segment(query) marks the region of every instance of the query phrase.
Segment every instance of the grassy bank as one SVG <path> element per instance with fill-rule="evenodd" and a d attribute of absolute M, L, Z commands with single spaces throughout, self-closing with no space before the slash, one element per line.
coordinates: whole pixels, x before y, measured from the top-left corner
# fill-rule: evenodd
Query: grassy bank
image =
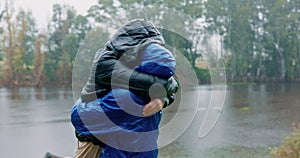
<path fill-rule="evenodd" d="M 206 149 L 193 150 L 189 150 L 182 147 L 172 145 L 161 149 L 159 154 L 159 158 L 272 158 L 271 156 L 269 147 L 257 147 L 253 148 L 247 147 L 236 146 L 218 147 Z"/>

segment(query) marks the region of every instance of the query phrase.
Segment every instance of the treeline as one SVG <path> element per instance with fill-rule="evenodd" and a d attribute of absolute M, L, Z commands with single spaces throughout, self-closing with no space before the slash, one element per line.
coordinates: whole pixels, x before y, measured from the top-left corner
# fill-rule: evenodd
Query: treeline
<path fill-rule="evenodd" d="M 47 84 L 68 85 L 72 80 L 72 70 L 76 53 L 91 30 L 100 26 L 102 33 L 108 35 L 98 40 L 104 41 L 111 31 L 130 19 L 144 16 L 167 29 L 170 25 L 184 31 L 177 34 L 169 34 L 167 30 L 162 30 L 168 44 L 184 54 L 196 70 L 198 58 L 208 61 L 208 67 L 222 67 L 222 63 L 224 63 L 228 80 L 235 81 L 297 81 L 300 77 L 300 0 L 226 0 L 222 1 L 216 0 L 205 1 L 201 0 L 164 0 L 158 1 L 150 0 L 99 0 L 98 3 L 89 8 L 86 15 L 79 15 L 72 6 L 57 4 L 53 5 L 52 18 L 47 27 L 46 31 L 38 30 L 33 16 L 30 11 L 20 10 L 16 12 L 14 6 L 7 2 L 0 6 L 0 33 L 0 85 L 5 86 L 33 85 L 37 86 Z M 209 72 L 197 69 L 198 77 L 204 82 L 209 82 Z M 187 18 L 178 19 L 175 15 L 170 13 L 172 9 L 185 14 Z M 158 6 L 152 11 L 143 14 L 144 7 Z M 220 46 L 219 51 L 215 52 L 215 45 L 210 42 L 214 38 Z M 182 34 L 188 35 L 188 39 L 182 38 Z"/>
<path fill-rule="evenodd" d="M 224 58 L 227 69 L 229 79 L 234 80 L 270 81 L 299 81 L 300 73 L 300 0 L 294 0 L 228 0 L 224 1 L 212 0 L 206 1 L 205 10 L 206 21 L 210 24 L 208 29 L 222 36 L 224 46 L 229 53 L 224 54 Z"/>
<path fill-rule="evenodd" d="M 91 25 L 86 16 L 77 15 L 75 10 L 70 6 L 57 4 L 53 5 L 52 18 L 47 27 L 46 31 L 37 30 L 37 25 L 31 12 L 22 9 L 16 12 L 12 4 L 6 1 L 1 16 L 0 68 L 1 66 L 0 79 L 0 85 L 9 87 L 16 86 L 33 85 L 38 86 L 48 84 L 71 84 L 72 68 L 76 54 L 81 42 L 85 37 L 88 32 L 92 29 Z"/>

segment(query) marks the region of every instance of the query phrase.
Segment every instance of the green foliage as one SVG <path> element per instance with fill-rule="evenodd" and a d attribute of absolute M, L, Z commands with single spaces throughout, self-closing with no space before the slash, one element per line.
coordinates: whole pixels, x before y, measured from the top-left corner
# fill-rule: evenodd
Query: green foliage
<path fill-rule="evenodd" d="M 198 67 L 194 68 L 194 70 L 198 79 L 199 83 L 202 84 L 207 84 L 211 83 L 211 77 L 208 69 L 206 69 L 196 68 Z"/>
<path fill-rule="evenodd" d="M 49 34 L 49 38 L 46 43 L 47 50 L 45 60 L 45 74 L 47 77 L 48 81 L 53 82 L 58 82 L 61 84 L 70 84 L 72 75 L 71 73 L 75 58 L 81 42 L 85 39 L 85 37 L 92 28 L 87 18 L 81 15 L 77 15 L 75 11 L 72 6 L 65 5 L 63 6 L 59 4 L 55 4 L 53 7 L 52 23 L 49 26 L 50 31 Z M 66 17 L 61 16 L 66 14 Z"/>
<path fill-rule="evenodd" d="M 66 62 L 68 62 L 70 64 L 75 60 L 76 54 L 79 48 L 79 43 L 78 39 L 75 34 L 69 34 L 64 38 L 63 45 L 63 49 L 65 53 Z"/>
<path fill-rule="evenodd" d="M 21 83 L 24 78 L 34 78 L 33 70 L 35 62 L 42 66 L 43 75 L 38 75 L 44 82 L 49 81 L 64 84 L 71 83 L 71 72 L 76 54 L 84 39 L 95 26 L 104 26 L 105 37 L 99 39 L 99 43 L 110 36 L 107 32 L 117 28 L 125 22 L 133 18 L 146 18 L 163 27 L 162 32 L 168 46 L 174 51 L 182 53 L 195 68 L 195 58 L 205 54 L 212 67 L 218 67 L 221 60 L 220 55 L 224 58 L 227 73 L 230 81 L 247 81 L 270 80 L 287 81 L 300 80 L 300 5 L 299 0 L 227 0 L 223 1 L 215 0 L 204 1 L 200 0 L 126 0 L 115 1 L 107 0 L 98 0 L 97 4 L 89 7 L 87 16 L 77 15 L 76 11 L 72 6 L 57 4 L 53 5 L 52 18 L 47 31 L 45 40 L 39 43 L 39 48 L 35 48 L 35 43 L 39 34 L 32 13 L 21 9 L 15 14 L 15 10 L 11 4 L 5 4 L 4 11 L 0 10 L 0 61 L 4 71 L 0 72 L 3 79 L 0 84 L 12 85 Z M 205 70 L 194 68 L 201 83 L 210 83 L 209 73 Z M 222 52 L 213 52 L 215 46 L 208 41 L 210 37 L 221 42 Z M 184 18 L 179 18 L 171 12 L 175 10 L 184 14 Z M 204 24 L 204 29 L 200 27 L 195 27 L 195 21 L 203 21 L 198 24 Z M 44 55 L 34 55 L 35 49 L 39 49 Z M 174 30 L 166 30 L 169 28 L 174 28 L 183 32 L 174 32 Z M 189 39 L 185 39 L 180 35 L 187 35 Z M 211 48 L 201 49 L 208 44 Z M 143 8 L 148 7 L 145 14 Z M 210 33 L 204 33 L 205 29 Z"/>
<path fill-rule="evenodd" d="M 299 78 L 299 69 L 298 65 L 299 61 L 299 44 L 296 42 L 299 41 L 300 30 L 299 26 L 300 22 L 299 18 L 300 16 L 298 8 L 299 4 L 297 0 L 269 0 L 265 1 L 253 0 L 228 0 L 224 1 L 210 0 L 205 2 L 205 11 L 206 21 L 208 24 L 207 29 L 224 37 L 224 47 L 232 53 L 226 55 L 230 60 L 224 59 L 231 62 L 225 64 L 229 66 L 229 70 L 228 74 L 231 74 L 231 80 L 239 80 L 247 76 L 252 79 L 259 80 L 266 77 L 278 80 L 291 79 L 291 80 Z"/>
<path fill-rule="evenodd" d="M 117 14 L 119 9 L 119 8 L 115 6 L 113 1 L 111 0 L 98 0 L 98 4 L 94 5 L 89 8 L 87 12 L 88 12 L 88 17 L 93 18 L 95 22 L 100 23 L 109 23 L 112 25 L 117 25 L 116 22 L 109 18 L 112 16 Z"/>
<path fill-rule="evenodd" d="M 271 154 L 272 154 L 274 158 L 299 158 L 300 156 L 300 125 L 299 123 L 297 127 L 294 123 L 294 130 L 293 134 L 289 137 L 285 138 L 282 145 L 280 147 L 271 149 Z"/>
<path fill-rule="evenodd" d="M 0 47 L 1 54 L 3 53 L 2 59 L 4 62 L 3 71 L 1 71 L 2 75 L 4 79 L 2 84 L 9 86 L 23 85 L 25 80 L 30 80 L 33 72 L 33 59 L 34 43 L 37 30 L 35 22 L 31 12 L 29 11 L 21 10 L 15 15 L 14 9 L 12 4 L 6 3 L 5 9 L 3 14 L 5 21 L 5 25 L 1 25 L 6 29 L 1 37 L 1 42 Z"/>

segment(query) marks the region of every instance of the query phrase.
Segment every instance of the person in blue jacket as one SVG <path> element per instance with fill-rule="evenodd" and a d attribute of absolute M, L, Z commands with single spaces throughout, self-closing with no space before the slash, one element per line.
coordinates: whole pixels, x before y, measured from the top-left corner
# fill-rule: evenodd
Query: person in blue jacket
<path fill-rule="evenodd" d="M 101 158 L 119 157 L 122 158 L 140 157 L 155 158 L 158 154 L 157 146 L 158 128 L 161 118 L 161 109 L 169 105 L 174 101 L 175 95 L 179 87 L 179 82 L 172 76 L 175 74 L 176 62 L 174 57 L 170 51 L 163 47 L 164 41 L 162 35 L 151 22 L 144 20 L 137 19 L 129 22 L 120 28 L 111 40 L 107 42 L 104 49 L 96 53 L 89 79 L 82 92 L 81 98 L 76 102 L 72 110 L 71 116 L 71 120 L 76 132 L 76 136 L 80 142 L 87 142 L 87 143 L 102 147 Z M 76 155 L 88 155 L 92 153 L 96 155 L 99 153 L 94 153 L 88 150 L 86 151 L 79 150 Z"/>

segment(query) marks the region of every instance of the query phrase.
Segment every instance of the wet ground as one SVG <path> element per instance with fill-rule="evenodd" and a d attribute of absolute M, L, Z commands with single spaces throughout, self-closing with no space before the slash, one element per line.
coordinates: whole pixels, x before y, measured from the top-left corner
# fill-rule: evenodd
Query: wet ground
<path fill-rule="evenodd" d="M 194 90 L 199 91 L 199 106 L 191 123 L 183 134 L 175 141 L 168 145 L 160 149 L 160 158 L 234 158 L 270 158 L 270 147 L 278 146 L 286 136 L 291 135 L 293 122 L 300 122 L 300 85 L 296 84 L 286 84 L 270 85 L 253 85 L 231 86 L 226 87 L 226 98 L 223 110 L 219 109 L 220 117 L 217 123 L 208 135 L 202 138 L 199 137 L 199 130 L 205 114 L 207 106 L 211 101 L 211 99 L 218 99 L 218 96 L 210 96 L 215 91 L 225 90 L 221 88 L 214 89 L 209 86 L 201 86 Z M 4 142 L 0 146 L 1 157 L 8 157 L 15 158 L 19 157 L 40 158 L 48 151 L 61 155 L 68 156 L 72 156 L 75 144 L 75 140 L 72 127 L 69 121 L 69 113 L 73 103 L 72 92 L 70 89 L 28 88 L 23 88 L 14 90 L 6 89 L 0 89 L 0 139 Z M 165 112 L 165 120 L 172 120 L 174 111 L 170 110 Z M 178 132 L 174 130 L 168 132 L 172 134 Z M 183 112 L 189 114 L 189 109 Z M 164 121 L 162 125 L 167 124 Z"/>

